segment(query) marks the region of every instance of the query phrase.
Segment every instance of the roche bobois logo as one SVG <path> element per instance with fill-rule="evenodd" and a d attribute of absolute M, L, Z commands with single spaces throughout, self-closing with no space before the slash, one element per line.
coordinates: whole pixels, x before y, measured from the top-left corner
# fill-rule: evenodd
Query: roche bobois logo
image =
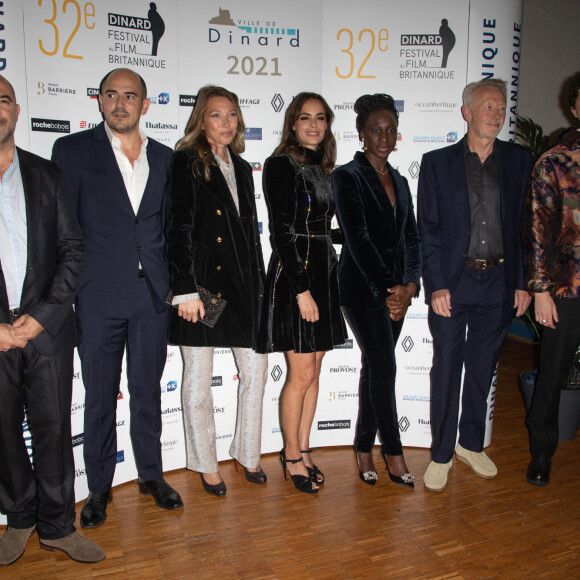
<path fill-rule="evenodd" d="M 211 43 L 223 42 L 230 45 L 261 46 L 278 47 L 282 46 L 299 47 L 300 41 L 300 32 L 298 28 L 288 27 L 271 18 L 255 17 L 234 18 L 229 9 L 220 8 L 217 15 L 209 19 L 208 40 Z"/>

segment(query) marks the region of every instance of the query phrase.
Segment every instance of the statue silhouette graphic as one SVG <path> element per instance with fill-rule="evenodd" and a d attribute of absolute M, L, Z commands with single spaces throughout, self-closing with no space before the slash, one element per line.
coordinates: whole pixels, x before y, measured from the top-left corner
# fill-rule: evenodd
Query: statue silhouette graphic
<path fill-rule="evenodd" d="M 440 28 L 439 32 L 442 42 L 443 55 L 442 59 L 441 68 L 446 68 L 449 54 L 455 45 L 456 41 L 456 38 L 453 32 L 448 25 L 448 19 L 442 19 Z"/>
<path fill-rule="evenodd" d="M 148 18 L 151 24 L 152 40 L 152 56 L 157 56 L 157 52 L 159 41 L 163 35 L 165 31 L 165 24 L 162 18 L 157 11 L 156 3 L 152 2 L 150 4 L 150 8 L 148 12 Z"/>

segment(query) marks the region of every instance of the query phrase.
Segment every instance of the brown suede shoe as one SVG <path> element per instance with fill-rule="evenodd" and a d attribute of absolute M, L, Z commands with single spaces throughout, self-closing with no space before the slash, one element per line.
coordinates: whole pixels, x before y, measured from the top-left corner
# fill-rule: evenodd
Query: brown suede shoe
<path fill-rule="evenodd" d="M 103 549 L 96 543 L 82 536 L 76 531 L 71 534 L 62 538 L 52 540 L 46 539 L 40 539 L 40 547 L 46 550 L 51 551 L 60 550 L 64 552 L 72 559 L 81 563 L 95 563 L 104 559 L 106 555 Z"/>
<path fill-rule="evenodd" d="M 34 532 L 36 525 L 32 526 L 31 528 L 19 529 L 8 527 L 0 540 L 0 565 L 6 566 L 11 564 L 18 560 L 23 554 L 25 550 L 26 544 L 29 538 Z"/>

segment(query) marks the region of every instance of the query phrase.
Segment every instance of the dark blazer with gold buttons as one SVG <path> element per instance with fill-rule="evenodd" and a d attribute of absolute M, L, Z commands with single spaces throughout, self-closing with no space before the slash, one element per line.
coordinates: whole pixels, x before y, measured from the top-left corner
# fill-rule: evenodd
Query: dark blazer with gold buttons
<path fill-rule="evenodd" d="M 196 154 L 192 151 L 176 151 L 172 159 L 167 204 L 167 227 L 166 231 L 167 251 L 171 263 L 173 295 L 177 296 L 196 292 L 198 285 L 225 299 L 227 304 L 215 327 L 211 328 L 199 322 L 193 323 L 178 317 L 177 308 L 172 309 L 169 336 L 170 344 L 190 346 L 243 347 L 255 348 L 264 286 L 264 268 L 256 210 L 252 172 L 250 165 L 230 151 L 230 156 L 234 165 L 239 203 L 238 213 L 225 178 L 217 165 L 210 166 L 210 179 L 206 180 L 203 175 L 194 174 L 192 167 Z"/>

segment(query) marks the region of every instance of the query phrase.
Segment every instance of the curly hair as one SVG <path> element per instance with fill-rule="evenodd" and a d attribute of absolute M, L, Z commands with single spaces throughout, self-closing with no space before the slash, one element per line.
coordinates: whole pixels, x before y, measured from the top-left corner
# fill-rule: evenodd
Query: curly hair
<path fill-rule="evenodd" d="M 295 161 L 301 165 L 306 164 L 306 152 L 303 147 L 298 141 L 293 127 L 299 117 L 305 102 L 311 99 L 318 100 L 323 106 L 326 118 L 327 128 L 323 140 L 318 146 L 318 150 L 323 153 L 323 157 L 321 165 L 325 174 L 329 175 L 333 170 L 336 159 L 336 141 L 331 129 L 332 123 L 334 119 L 334 114 L 325 100 L 321 95 L 310 92 L 301 92 L 296 96 L 287 109 L 285 114 L 284 125 L 280 145 L 275 149 L 274 154 L 286 154 L 292 157 Z"/>
<path fill-rule="evenodd" d="M 238 124 L 235 136 L 228 147 L 237 156 L 245 150 L 245 144 L 243 133 L 245 127 L 237 95 L 222 87 L 209 85 L 199 89 L 194 108 L 187 123 L 184 136 L 176 145 L 176 150 L 192 150 L 197 154 L 192 167 L 194 173 L 200 176 L 202 166 L 205 179 L 210 181 L 210 165 L 217 165 L 203 127 L 203 119 L 208 107 L 209 100 L 213 97 L 224 97 L 231 101 L 237 114 Z"/>
<path fill-rule="evenodd" d="M 370 114 L 377 111 L 385 110 L 391 112 L 394 116 L 398 126 L 399 118 L 399 113 L 395 105 L 394 99 L 388 94 L 379 93 L 374 95 L 369 94 L 363 95 L 357 99 L 354 105 L 354 110 L 357 115 L 356 120 L 356 128 L 360 137 L 360 133 L 364 127 Z"/>
<path fill-rule="evenodd" d="M 580 87 L 580 73 L 576 73 L 578 74 L 574 75 L 569 84 L 567 97 L 568 103 L 571 108 L 575 107 L 576 101 L 579 95 Z M 580 114 L 580 110 L 578 113 Z"/>

